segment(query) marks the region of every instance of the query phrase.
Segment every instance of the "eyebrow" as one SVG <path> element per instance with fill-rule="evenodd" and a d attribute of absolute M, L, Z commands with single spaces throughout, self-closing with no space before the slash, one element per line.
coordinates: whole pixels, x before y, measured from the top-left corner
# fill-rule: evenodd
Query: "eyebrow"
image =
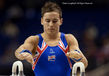
<path fill-rule="evenodd" d="M 49 19 L 44 19 L 47 20 L 51 20 Z"/>
<path fill-rule="evenodd" d="M 54 18 L 56 19 L 52 19 L 54 20 L 58 20 L 58 18 Z M 47 20 L 51 20 L 49 19 L 44 19 Z"/>
<path fill-rule="evenodd" d="M 55 20 L 59 20 L 57 19 L 52 19 Z"/>

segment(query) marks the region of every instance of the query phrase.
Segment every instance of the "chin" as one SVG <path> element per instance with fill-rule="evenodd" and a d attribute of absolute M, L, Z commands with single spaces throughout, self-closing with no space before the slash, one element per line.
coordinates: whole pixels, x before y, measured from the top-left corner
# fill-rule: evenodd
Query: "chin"
<path fill-rule="evenodd" d="M 54 31 L 49 31 L 48 34 L 52 34 L 50 35 L 57 33 Z"/>

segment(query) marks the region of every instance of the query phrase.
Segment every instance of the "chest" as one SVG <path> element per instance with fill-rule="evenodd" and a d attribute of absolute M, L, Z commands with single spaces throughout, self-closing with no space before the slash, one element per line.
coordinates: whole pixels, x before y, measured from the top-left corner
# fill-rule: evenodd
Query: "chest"
<path fill-rule="evenodd" d="M 44 42 L 49 46 L 57 46 L 59 43 L 60 39 L 49 40 L 45 39 L 44 38 Z"/>
<path fill-rule="evenodd" d="M 62 60 L 60 59 L 65 59 L 66 58 L 65 53 L 61 48 L 58 47 L 60 46 L 53 46 L 55 47 L 48 46 L 43 52 L 40 57 L 40 60 L 41 62 L 46 61 L 48 64 L 49 60 L 51 63 L 51 61 L 56 62 L 60 62 Z"/>

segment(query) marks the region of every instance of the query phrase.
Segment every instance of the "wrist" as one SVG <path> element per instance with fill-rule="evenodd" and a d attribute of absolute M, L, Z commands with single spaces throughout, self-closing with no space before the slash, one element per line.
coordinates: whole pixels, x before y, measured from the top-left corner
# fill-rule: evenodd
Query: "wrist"
<path fill-rule="evenodd" d="M 20 54 L 22 53 L 26 53 L 24 52 L 31 54 L 32 56 L 32 54 L 29 50 L 25 49 L 21 51 Z"/>

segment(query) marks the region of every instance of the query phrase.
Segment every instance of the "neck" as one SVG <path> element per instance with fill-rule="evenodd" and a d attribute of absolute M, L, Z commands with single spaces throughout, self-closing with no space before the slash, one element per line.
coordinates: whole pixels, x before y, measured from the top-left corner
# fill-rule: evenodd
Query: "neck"
<path fill-rule="evenodd" d="M 48 35 L 45 31 L 43 34 L 45 38 L 50 39 L 57 39 L 60 35 L 59 36 L 60 33 L 59 32 L 54 34 L 53 33 L 49 34 Z"/>

